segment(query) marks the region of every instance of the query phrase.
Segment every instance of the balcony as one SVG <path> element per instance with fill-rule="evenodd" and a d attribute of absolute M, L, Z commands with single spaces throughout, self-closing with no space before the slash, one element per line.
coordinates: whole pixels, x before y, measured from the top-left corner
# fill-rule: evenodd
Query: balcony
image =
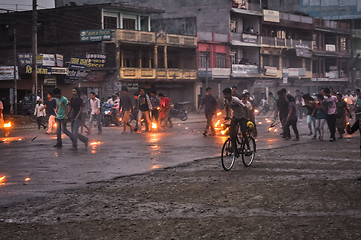
<path fill-rule="evenodd" d="M 234 64 L 232 66 L 232 74 L 231 72 L 232 77 L 259 77 L 259 75 L 258 66 L 256 65 L 235 64 Z"/>
<path fill-rule="evenodd" d="M 153 32 L 137 31 L 133 30 L 117 29 L 115 31 L 115 41 L 126 42 L 134 43 L 151 44 L 155 43 L 155 33 Z"/>
<path fill-rule="evenodd" d="M 313 54 L 317 56 L 321 56 L 338 57 L 338 56 L 343 57 L 351 57 L 351 49 L 341 50 L 340 51 L 339 47 L 334 44 L 327 44 L 327 43 L 321 46 L 317 46 L 315 42 L 313 40 L 312 45 Z"/>
<path fill-rule="evenodd" d="M 287 39 L 282 39 L 278 38 L 268 37 L 261 36 L 261 45 L 265 47 L 285 48 L 301 48 L 299 47 L 311 49 L 312 47 L 312 42 L 310 41 L 301 40 Z"/>
<path fill-rule="evenodd" d="M 128 43 L 149 44 L 149 45 L 157 43 L 171 46 L 186 47 L 197 48 L 197 38 L 195 37 L 163 33 L 156 36 L 157 35 L 153 32 L 140 31 L 120 29 L 115 29 L 115 41 L 125 42 Z"/>
<path fill-rule="evenodd" d="M 147 68 L 121 68 L 120 71 L 120 79 L 125 80 L 152 80 L 156 79 L 161 80 L 196 80 L 197 76 L 197 72 L 196 70 L 182 69 L 165 69 L 161 68 L 157 69 Z"/>
<path fill-rule="evenodd" d="M 349 33 L 350 31 L 350 25 L 347 23 L 332 21 L 315 18 L 313 18 L 313 24 L 315 25 L 315 29 L 317 30 L 321 30 L 324 28 L 329 29 L 331 28 L 338 31 L 343 32 Z"/>

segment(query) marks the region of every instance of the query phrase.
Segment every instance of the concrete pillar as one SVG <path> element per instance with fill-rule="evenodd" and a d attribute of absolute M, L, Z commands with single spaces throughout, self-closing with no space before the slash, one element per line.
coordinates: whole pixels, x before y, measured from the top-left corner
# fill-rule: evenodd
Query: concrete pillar
<path fill-rule="evenodd" d="M 115 58 L 116 68 L 118 79 L 120 79 L 120 69 L 122 65 L 121 59 L 120 48 L 120 43 L 118 42 L 115 43 L 116 49 L 116 54 Z"/>
<path fill-rule="evenodd" d="M 124 52 L 122 48 L 120 46 L 120 68 L 126 67 L 123 65 L 125 65 L 124 62 Z"/>
<path fill-rule="evenodd" d="M 157 69 L 158 67 L 158 46 L 154 46 L 154 68 Z"/>
<path fill-rule="evenodd" d="M 167 59 L 167 46 L 164 46 L 164 68 L 168 69 L 166 68 L 168 68 Z"/>
<path fill-rule="evenodd" d="M 139 68 L 142 68 L 142 49 L 140 48 L 138 48 L 138 58 Z"/>

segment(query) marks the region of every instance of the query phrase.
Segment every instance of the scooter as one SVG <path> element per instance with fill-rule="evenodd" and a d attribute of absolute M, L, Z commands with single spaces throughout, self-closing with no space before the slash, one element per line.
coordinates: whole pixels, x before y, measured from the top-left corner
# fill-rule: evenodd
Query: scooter
<path fill-rule="evenodd" d="M 182 121 L 186 121 L 188 117 L 187 112 L 187 111 L 180 109 L 171 109 L 170 112 L 170 118 L 178 118 Z"/>
<path fill-rule="evenodd" d="M 119 126 L 118 116 L 116 116 L 116 112 L 114 108 L 113 110 L 113 104 L 106 104 L 104 105 L 103 106 L 103 110 L 104 114 L 103 125 L 107 127 L 111 125 L 112 124 L 116 125 L 114 126 Z"/>

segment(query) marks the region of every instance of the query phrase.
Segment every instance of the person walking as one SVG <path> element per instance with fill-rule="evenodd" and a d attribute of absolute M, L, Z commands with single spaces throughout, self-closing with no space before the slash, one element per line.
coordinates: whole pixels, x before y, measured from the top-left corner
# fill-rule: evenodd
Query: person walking
<path fill-rule="evenodd" d="M 212 90 L 209 86 L 206 90 L 206 95 L 202 100 L 201 104 L 198 110 L 198 114 L 199 114 L 203 106 L 205 106 L 205 115 L 207 122 L 205 129 L 203 133 L 204 136 L 208 136 L 207 135 L 209 127 L 211 130 L 211 136 L 213 136 L 215 135 L 215 131 L 212 119 L 214 114 L 216 113 L 217 107 L 217 102 L 214 96 L 212 96 Z"/>
<path fill-rule="evenodd" d="M 156 90 L 152 90 L 151 93 L 150 102 L 151 100 L 152 108 L 153 108 L 151 112 L 152 114 L 152 121 L 157 124 L 158 127 L 159 125 L 159 117 L 160 103 L 160 99 L 157 95 L 157 94 Z"/>
<path fill-rule="evenodd" d="M 47 101 L 45 101 L 45 103 L 44 107 L 46 111 L 47 120 L 48 124 L 48 129 L 46 133 L 48 134 L 52 134 L 54 130 L 56 132 L 55 122 L 56 112 L 55 114 L 56 105 L 56 101 L 53 97 L 53 93 L 49 92 L 47 94 Z"/>
<path fill-rule="evenodd" d="M 132 114 L 132 118 L 135 120 L 136 124 L 134 128 L 134 131 L 138 131 L 138 119 L 139 107 L 138 109 L 139 103 L 138 98 L 139 94 L 138 93 L 134 93 L 133 97 L 134 101 L 134 104 L 131 112 Z"/>
<path fill-rule="evenodd" d="M 81 130 L 80 131 L 82 135 L 83 131 L 83 127 L 84 128 L 87 130 L 85 131 L 89 136 L 91 133 L 91 128 L 86 125 L 86 120 L 88 116 L 89 110 L 89 100 L 86 94 L 82 91 L 80 96 L 83 101 L 83 106 L 82 115 L 81 119 L 82 119 L 81 126 Z"/>
<path fill-rule="evenodd" d="M 291 136 L 289 127 L 292 126 L 293 130 L 295 134 L 295 139 L 293 140 L 298 141 L 299 139 L 299 133 L 297 127 L 297 119 L 298 121 L 297 114 L 297 110 L 295 100 L 295 98 L 289 94 L 286 97 L 287 102 L 289 107 L 288 114 L 286 120 L 286 124 L 284 129 L 285 133 L 285 138 L 286 140 L 291 139 Z"/>
<path fill-rule="evenodd" d="M 329 88 L 325 88 L 321 90 L 321 93 L 324 97 L 324 101 L 328 102 L 327 103 L 326 119 L 330 132 L 330 140 L 331 142 L 336 141 L 335 133 L 336 131 L 336 109 L 337 97 L 333 95 L 332 96 Z"/>
<path fill-rule="evenodd" d="M 8 137 L 10 133 L 9 132 L 4 126 L 5 122 L 4 123 L 4 118 L 3 114 L 4 108 L 3 103 L 0 99 L 0 127 L 3 128 L 3 129 L 5 133 L 5 137 Z"/>
<path fill-rule="evenodd" d="M 36 106 L 35 104 L 34 116 L 36 116 L 38 126 L 38 130 L 40 130 L 41 126 L 45 129 L 46 129 L 45 123 L 45 119 L 46 113 L 44 107 L 44 105 L 42 103 L 42 99 L 39 97 L 38 96 L 37 102 Z"/>
<path fill-rule="evenodd" d="M 338 139 L 342 139 L 345 132 L 346 124 L 346 114 L 348 114 L 350 118 L 351 119 L 352 119 L 352 115 L 347 106 L 347 102 L 343 99 L 343 97 L 341 93 L 337 93 L 336 95 L 338 102 L 337 100 L 336 107 L 336 128 L 339 135 Z"/>
<path fill-rule="evenodd" d="M 77 141 L 78 139 L 84 143 L 86 148 L 88 145 L 88 138 L 79 133 L 79 129 L 82 123 L 82 116 L 84 104 L 83 100 L 80 96 L 81 94 L 79 88 L 73 88 L 72 90 L 72 94 L 73 96 L 70 101 L 70 111 L 69 118 L 71 121 L 71 129 L 73 137 L 73 145 L 72 150 L 77 150 Z"/>
<path fill-rule="evenodd" d="M 128 95 L 128 88 L 126 87 L 122 87 L 121 98 L 120 96 L 121 107 L 123 118 L 123 132 L 121 133 L 126 133 L 126 127 L 129 126 L 131 132 L 133 132 L 133 128 L 129 123 L 131 111 L 133 107 L 131 98 Z"/>
<path fill-rule="evenodd" d="M 322 94 L 318 94 L 316 95 L 317 99 L 316 105 L 315 124 L 315 134 L 313 138 L 313 139 L 317 138 L 317 131 L 319 134 L 319 140 L 321 140 L 322 142 L 324 135 L 324 125 L 326 121 L 326 116 L 327 104 L 324 100 L 324 98 Z"/>
<path fill-rule="evenodd" d="M 316 132 L 315 131 L 315 120 L 314 116 L 315 112 L 315 102 L 313 98 L 308 94 L 304 94 L 302 97 L 305 104 L 305 106 L 307 110 L 307 123 L 309 131 L 308 137 L 309 135 L 310 137 L 313 133 L 314 131 L 315 135 L 314 133 L 313 139 L 317 137 L 315 136 Z"/>
<path fill-rule="evenodd" d="M 173 125 L 173 124 L 170 118 L 171 102 L 169 98 L 165 96 L 164 95 L 163 93 L 159 93 L 160 102 L 161 102 L 160 110 L 159 114 L 160 124 L 163 129 L 167 126 L 168 122 L 171 129 Z"/>
<path fill-rule="evenodd" d="M 62 132 L 68 136 L 72 141 L 73 143 L 73 135 L 66 127 L 68 119 L 67 118 L 69 111 L 68 102 L 67 98 L 63 96 L 61 91 L 58 87 L 53 90 L 54 97 L 56 97 L 57 98 L 56 103 L 56 111 L 55 109 L 56 114 L 57 132 L 57 141 L 56 145 L 53 146 L 61 149 L 62 145 L 62 139 L 61 134 Z"/>
<path fill-rule="evenodd" d="M 99 99 L 96 96 L 94 92 L 91 92 L 90 95 L 90 109 L 91 111 L 90 115 L 89 128 L 91 129 L 94 125 L 93 126 L 93 121 L 97 121 L 98 134 L 102 134 L 101 114 L 101 103 Z"/>
<path fill-rule="evenodd" d="M 275 113 L 275 120 L 277 117 L 278 116 L 280 120 L 281 126 L 283 132 L 281 133 L 282 137 L 282 138 L 286 138 L 285 131 L 284 129 L 286 124 L 286 120 L 288 115 L 289 108 L 289 104 L 287 103 L 286 96 L 286 91 L 284 90 L 279 90 L 277 93 L 278 97 L 277 102 L 277 109 Z"/>
<path fill-rule="evenodd" d="M 149 96 L 145 93 L 145 89 L 143 88 L 140 89 L 140 94 L 138 97 L 138 106 L 139 110 L 138 117 L 138 129 L 137 133 L 141 133 L 141 121 L 143 117 L 145 118 L 146 130 L 149 131 L 151 130 L 150 125 L 151 121 L 150 120 L 150 112 L 152 109 L 152 104 L 151 104 Z"/>

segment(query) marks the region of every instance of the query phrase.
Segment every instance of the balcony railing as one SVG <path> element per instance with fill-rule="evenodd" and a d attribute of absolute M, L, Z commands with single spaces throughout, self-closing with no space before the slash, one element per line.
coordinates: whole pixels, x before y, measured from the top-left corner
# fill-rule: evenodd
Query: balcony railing
<path fill-rule="evenodd" d="M 163 38 L 161 37 L 156 37 L 156 34 L 153 32 L 140 31 L 120 29 L 116 29 L 115 32 L 116 32 L 115 37 L 115 41 L 121 41 L 134 43 L 153 44 L 157 42 L 158 43 L 170 45 L 182 46 L 189 47 L 196 47 L 197 45 L 197 38 L 195 37 L 179 35 L 171 34 L 165 34 Z"/>
<path fill-rule="evenodd" d="M 262 36 L 261 39 L 261 44 L 265 46 L 273 47 L 288 48 L 295 48 L 300 45 L 302 45 L 307 46 L 310 50 L 312 47 L 312 42 L 310 41 L 299 40 L 289 39 L 281 39 L 277 38 L 267 37 Z"/>
<path fill-rule="evenodd" d="M 313 23 L 315 26 L 331 28 L 338 29 L 346 30 L 350 30 L 350 25 L 347 23 L 332 21 L 315 18 L 313 18 Z"/>
<path fill-rule="evenodd" d="M 146 80 L 156 79 L 169 80 L 181 80 L 179 79 L 188 80 L 196 80 L 197 76 L 197 70 L 185 69 L 167 69 L 161 68 L 157 69 L 147 68 L 121 68 L 120 71 L 120 78 L 124 80 L 131 80 L 135 79 Z"/>
<path fill-rule="evenodd" d="M 239 33 L 232 33 L 231 36 L 232 36 L 232 40 L 239 41 L 244 43 L 259 44 L 260 42 L 260 36 L 256 35 L 258 34 Z"/>

